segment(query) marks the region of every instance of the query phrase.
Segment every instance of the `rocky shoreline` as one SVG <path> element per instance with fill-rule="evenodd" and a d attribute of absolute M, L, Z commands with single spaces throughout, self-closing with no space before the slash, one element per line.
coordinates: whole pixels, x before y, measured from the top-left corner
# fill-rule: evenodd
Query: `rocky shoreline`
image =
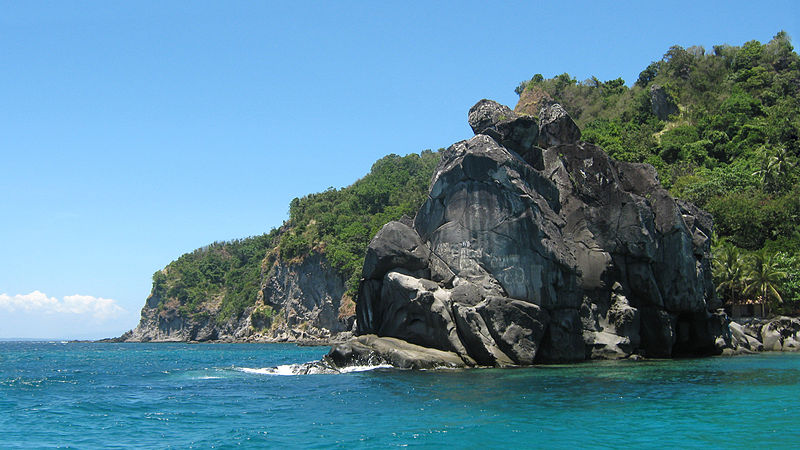
<path fill-rule="evenodd" d="M 690 203 L 672 197 L 661 185 L 653 166 L 612 160 L 600 147 L 580 141 L 581 132 L 560 104 L 544 103 L 537 117 L 518 114 L 492 100 L 481 100 L 469 110 L 468 122 L 476 135 L 446 148 L 431 180 L 428 196 L 413 219 L 389 222 L 374 236 L 367 249 L 354 315 L 343 315 L 343 279 L 325 276 L 324 261 L 309 260 L 299 265 L 276 265 L 262 287 L 261 298 L 254 308 L 283 312 L 267 331 L 251 312 L 221 327 L 210 317 L 192 325 L 157 308 L 156 297 L 148 300 L 140 326 L 119 341 L 292 342 L 308 345 L 334 345 L 322 361 L 296 366 L 299 373 L 337 372 L 352 366 L 388 366 L 412 369 L 447 367 L 513 367 L 603 359 L 656 359 L 741 354 L 760 351 L 796 351 L 800 346 L 800 320 L 781 316 L 767 322 L 734 323 L 724 312 L 711 277 L 712 216 Z"/>
<path fill-rule="evenodd" d="M 229 339 L 209 341 L 190 341 L 186 343 L 248 343 L 252 344 L 267 343 L 290 343 L 302 346 L 331 346 L 330 351 L 319 361 L 294 364 L 289 367 L 291 373 L 296 375 L 315 374 L 333 374 L 346 372 L 355 367 L 390 367 L 398 369 L 423 370 L 478 368 L 491 366 L 481 365 L 472 360 L 465 360 L 456 353 L 419 346 L 395 338 L 372 335 L 363 335 L 354 337 L 348 332 L 336 336 L 332 339 L 317 339 L 286 341 L 248 339 L 244 340 Z M 770 319 L 750 318 L 740 322 L 730 321 L 728 325 L 732 345 L 723 349 L 716 357 L 729 357 L 771 352 L 800 352 L 800 318 L 794 317 L 778 316 Z M 120 337 L 93 341 L 98 343 L 131 342 L 125 335 Z M 642 361 L 651 359 L 637 354 L 632 354 L 618 360 Z M 176 341 L 150 341 L 154 343 L 167 343 Z M 518 367 L 513 364 L 505 367 Z M 279 368 L 273 368 L 277 374 Z"/>
<path fill-rule="evenodd" d="M 800 317 L 779 316 L 770 319 L 756 318 L 746 318 L 740 321 L 731 321 L 729 325 L 732 337 L 736 345 L 736 349 L 723 349 L 722 355 L 749 354 L 771 351 L 786 351 L 791 352 L 800 351 Z M 214 340 L 195 341 L 169 340 L 155 340 L 147 342 L 154 343 L 172 343 L 176 342 L 199 343 L 250 343 L 254 344 L 275 343 L 282 343 L 295 344 L 301 346 L 336 346 L 344 343 L 353 338 L 352 332 L 344 332 L 329 338 L 289 339 L 262 339 L 256 338 L 236 339 L 230 338 Z M 73 342 L 117 343 L 124 342 L 136 342 L 129 340 L 129 333 L 118 337 L 95 340 L 78 340 Z"/>
<path fill-rule="evenodd" d="M 732 321 L 729 326 L 734 344 L 733 348 L 723 349 L 723 355 L 745 354 L 769 351 L 784 351 L 795 352 L 800 351 L 800 318 L 783 316 L 779 316 L 771 319 L 750 319 L 741 323 Z"/>

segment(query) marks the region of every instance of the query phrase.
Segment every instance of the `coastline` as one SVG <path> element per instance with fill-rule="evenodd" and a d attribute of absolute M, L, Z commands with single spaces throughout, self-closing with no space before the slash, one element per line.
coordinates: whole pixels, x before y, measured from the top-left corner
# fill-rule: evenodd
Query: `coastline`
<path fill-rule="evenodd" d="M 766 353 L 800 352 L 800 317 L 778 316 L 770 318 L 741 318 L 737 321 L 731 320 L 729 324 L 730 338 L 727 344 L 720 342 L 720 353 L 708 356 L 725 357 Z M 226 339 L 195 341 L 168 340 L 130 341 L 128 333 L 116 338 L 109 338 L 92 341 L 78 340 L 68 341 L 79 343 L 164 343 L 211 344 L 294 344 L 300 347 L 331 347 L 331 352 L 335 351 L 337 347 L 347 343 L 354 335 L 350 332 L 342 332 L 327 338 L 283 339 L 261 339 L 257 338 L 239 339 Z M 622 358 L 618 360 L 641 361 L 667 360 L 671 358 L 650 358 L 635 354 L 627 358 Z M 584 362 L 610 360 L 607 358 L 587 358 Z M 539 363 L 530 366 L 548 365 Z"/>

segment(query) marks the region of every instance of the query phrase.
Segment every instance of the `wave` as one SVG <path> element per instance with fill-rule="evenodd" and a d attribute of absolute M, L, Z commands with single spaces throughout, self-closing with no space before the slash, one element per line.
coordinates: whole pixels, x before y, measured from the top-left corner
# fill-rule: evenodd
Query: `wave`
<path fill-rule="evenodd" d="M 359 372 L 369 371 L 379 369 L 394 369 L 394 366 L 387 364 L 379 364 L 375 365 L 352 366 L 346 367 L 340 369 L 340 373 L 344 373 Z"/>
<path fill-rule="evenodd" d="M 342 368 L 335 368 L 316 362 L 308 362 L 310 363 L 279 365 L 275 367 L 257 368 L 237 368 L 236 370 L 252 374 L 286 376 L 320 374 L 336 374 L 362 372 L 380 369 L 391 369 L 394 367 L 388 364 L 350 366 Z"/>
<path fill-rule="evenodd" d="M 256 374 L 275 375 L 296 375 L 295 366 L 301 366 L 298 364 L 293 364 L 291 365 L 280 365 L 276 367 L 258 368 L 238 368 L 236 369 L 246 373 Z"/>

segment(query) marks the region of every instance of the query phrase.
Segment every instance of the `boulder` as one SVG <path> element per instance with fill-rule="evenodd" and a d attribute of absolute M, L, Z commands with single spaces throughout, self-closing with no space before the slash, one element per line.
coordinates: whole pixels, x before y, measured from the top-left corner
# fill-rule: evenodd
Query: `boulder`
<path fill-rule="evenodd" d="M 473 306 L 455 303 L 453 307 L 458 333 L 468 355 L 482 365 L 496 366 L 529 365 L 534 363 L 549 320 L 548 313 L 539 306 L 524 301 L 493 296 Z"/>
<path fill-rule="evenodd" d="M 324 358 L 324 362 L 335 368 L 339 369 L 350 366 L 371 366 L 387 364 L 397 368 L 414 369 L 458 368 L 474 365 L 473 361 L 465 361 L 455 353 L 438 350 L 409 343 L 399 339 L 388 337 L 380 337 L 373 335 L 363 335 L 333 347 Z"/>
<path fill-rule="evenodd" d="M 494 128 L 499 123 L 508 121 L 519 117 L 519 115 L 506 106 L 498 103 L 492 100 L 482 99 L 469 109 L 468 114 L 468 122 L 474 133 L 479 134 L 483 133 L 488 129 Z"/>
<path fill-rule="evenodd" d="M 750 352 L 763 351 L 764 348 L 762 343 L 757 339 L 747 334 L 744 327 L 742 325 L 735 322 L 730 322 L 729 326 L 731 331 L 731 335 L 734 343 L 733 348 L 749 351 Z"/>
<path fill-rule="evenodd" d="M 527 162 L 540 170 L 543 169 L 542 149 L 536 146 L 538 139 L 538 122 L 534 117 L 518 114 L 507 107 L 496 102 L 484 99 L 471 108 L 468 115 L 469 123 L 475 134 L 483 134 L 491 137 L 504 147 L 517 153 Z"/>
<path fill-rule="evenodd" d="M 481 315 L 478 308 L 458 303 L 453 304 L 453 310 L 460 338 L 464 345 L 465 349 L 478 364 L 485 366 L 494 366 L 501 367 L 510 366 L 514 364 L 510 357 L 500 350 L 495 340 L 484 319 Z"/>
<path fill-rule="evenodd" d="M 529 365 L 534 363 L 547 326 L 550 320 L 547 311 L 537 305 L 520 300 L 501 297 L 488 297 L 477 309 L 487 324 L 488 328 L 500 350 L 510 357 L 516 365 Z"/>
<path fill-rule="evenodd" d="M 560 104 L 556 103 L 543 106 L 539 113 L 539 132 L 538 141 L 540 146 L 545 148 L 565 144 L 573 144 L 579 141 L 581 136 L 581 131 L 572 119 Z"/>
<path fill-rule="evenodd" d="M 771 351 L 800 351 L 800 319 L 782 316 L 774 319 L 762 326 L 761 333 L 764 350 Z"/>
<path fill-rule="evenodd" d="M 381 279 L 391 268 L 402 267 L 411 271 L 423 270 L 428 267 L 428 261 L 430 253 L 427 247 L 420 239 L 419 235 L 410 227 L 398 221 L 393 221 L 385 225 L 372 240 L 367 249 L 362 275 L 366 279 Z"/>
<path fill-rule="evenodd" d="M 384 278 L 381 293 L 381 322 L 374 326 L 377 335 L 395 337 L 419 345 L 463 354 L 467 353 L 458 337 L 449 299 L 449 292 L 439 288 L 437 284 L 429 280 L 417 278 L 400 272 L 389 272 Z"/>

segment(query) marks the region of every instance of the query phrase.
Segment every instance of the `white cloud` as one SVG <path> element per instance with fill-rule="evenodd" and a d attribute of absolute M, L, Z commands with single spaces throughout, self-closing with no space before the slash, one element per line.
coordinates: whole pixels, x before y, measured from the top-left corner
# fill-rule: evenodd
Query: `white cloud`
<path fill-rule="evenodd" d="M 45 294 L 37 290 L 25 295 L 16 295 L 0 294 L 0 310 L 6 310 L 10 312 L 33 312 L 49 314 L 62 314 L 89 315 L 100 321 L 116 318 L 127 312 L 112 299 L 82 295 L 75 295 L 65 296 L 62 301 L 54 297 L 49 297 Z"/>

